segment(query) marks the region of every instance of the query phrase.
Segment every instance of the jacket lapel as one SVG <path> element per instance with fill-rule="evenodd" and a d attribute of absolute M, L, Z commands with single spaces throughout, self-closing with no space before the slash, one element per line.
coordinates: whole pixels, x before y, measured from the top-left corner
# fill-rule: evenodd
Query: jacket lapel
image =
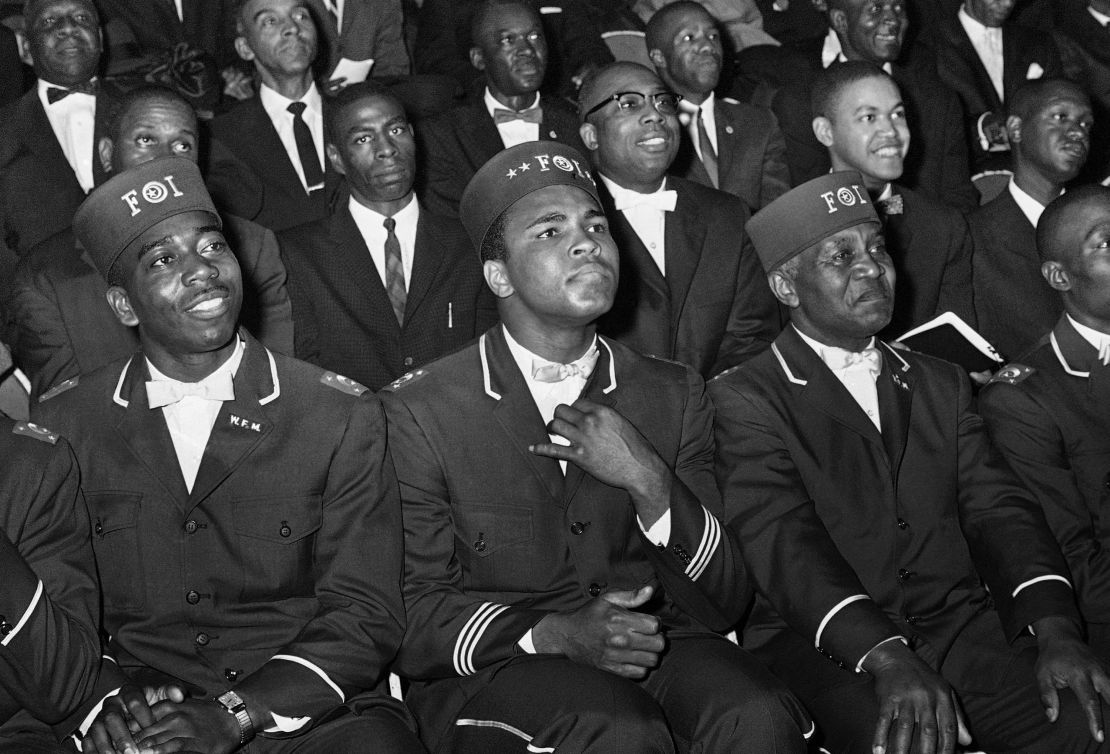
<path fill-rule="evenodd" d="M 409 322 L 428 292 L 441 267 L 444 249 L 449 248 L 448 243 L 439 237 L 433 220 L 428 213 L 421 208 L 416 233 L 413 263 L 405 309 L 405 322 Z"/>
<path fill-rule="evenodd" d="M 725 178 L 732 168 L 734 155 L 737 151 L 734 146 L 740 138 L 736 124 L 732 122 L 729 111 L 723 104 L 719 98 L 715 98 L 715 128 L 717 139 L 718 174 L 720 185 L 725 185 Z"/>
<path fill-rule="evenodd" d="M 399 327 L 380 276 L 364 240 L 351 214 L 345 196 L 340 202 L 338 209 L 331 216 L 329 233 L 336 264 L 330 265 L 325 263 L 319 266 L 324 269 L 334 267 L 346 280 L 335 281 L 342 288 L 347 288 L 352 282 L 370 308 L 374 323 L 374 330 L 382 326 L 395 328 L 399 333 Z"/>
<path fill-rule="evenodd" d="M 492 118 L 486 110 L 481 95 L 477 95 L 476 100 L 470 104 L 469 112 L 462 137 L 459 141 L 462 147 L 470 153 L 469 160 L 476 170 L 486 163 L 488 159 L 500 152 L 505 148 L 500 135 Z"/>
<path fill-rule="evenodd" d="M 969 72 L 976 78 L 978 90 L 987 93 L 992 110 L 996 110 L 1001 107 L 1002 103 L 987 71 L 958 17 L 953 17 L 948 23 L 950 36 L 959 51 L 959 55 L 969 67 Z M 1006 43 L 1004 34 L 1003 47 L 1003 53 L 1005 58 Z M 1006 76 L 1004 67 L 1004 90 Z"/>
<path fill-rule="evenodd" d="M 612 351 L 602 338 L 598 336 L 599 357 L 593 371 L 582 392 L 582 397 L 600 405 L 617 408 L 617 382 L 615 358 Z M 568 462 L 565 479 L 564 506 L 566 508 L 574 497 L 587 474 L 576 463 Z"/>
<path fill-rule="evenodd" d="M 896 479 L 906 449 L 914 389 L 913 377 L 909 364 L 893 349 L 884 343 L 879 343 L 878 347 L 883 356 L 883 365 L 881 374 L 877 377 L 877 387 L 883 445 L 886 449 L 892 473 Z"/>
<path fill-rule="evenodd" d="M 677 334 L 678 330 L 677 324 L 682 314 L 692 280 L 699 264 L 706 233 L 706 225 L 701 219 L 699 209 L 684 191 L 678 190 L 678 201 L 674 211 L 665 213 L 665 237 L 666 284 L 669 291 L 671 315 L 671 332 Z M 668 179 L 669 188 L 676 188 L 673 181 Z"/>

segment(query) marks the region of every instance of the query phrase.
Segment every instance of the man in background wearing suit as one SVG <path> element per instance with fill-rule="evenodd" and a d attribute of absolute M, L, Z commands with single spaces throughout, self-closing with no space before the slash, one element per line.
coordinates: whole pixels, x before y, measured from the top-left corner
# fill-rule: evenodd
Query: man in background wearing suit
<path fill-rule="evenodd" d="M 252 62 L 261 81 L 259 93 L 211 122 L 211 135 L 232 151 L 263 186 L 263 205 L 254 221 L 275 231 L 326 217 L 329 188 L 326 184 L 324 163 L 322 97 L 313 79 L 313 64 L 317 55 L 317 31 L 307 0 L 245 0 L 237 17 L 238 36 L 234 44 L 241 58 Z M 233 174 L 222 178 L 228 185 L 218 185 L 218 191 L 234 196 L 240 182 Z"/>
<path fill-rule="evenodd" d="M 392 77 L 409 75 L 411 68 L 410 58 L 405 42 L 403 10 L 400 0 L 310 0 L 318 28 L 322 32 L 321 48 L 326 57 L 326 80 L 330 80 L 337 64 L 343 58 L 354 61 L 374 60 L 369 76 L 374 77 Z"/>
<path fill-rule="evenodd" d="M 728 98 L 718 99 L 714 92 L 720 79 L 723 52 L 717 23 L 700 3 L 682 0 L 665 6 L 653 15 L 647 26 L 646 39 L 649 55 L 657 73 L 665 84 L 684 98 L 680 103 L 680 122 L 685 126 L 678 154 L 670 169 L 670 173 L 737 195 L 753 213 L 788 190 L 790 178 L 785 159 L 785 143 L 776 119 L 769 111 Z"/>
<path fill-rule="evenodd" d="M 750 598 L 736 541 L 722 536 L 712 468 L 711 412 L 700 377 L 689 367 L 646 358 L 595 333 L 594 321 L 613 303 L 619 257 L 584 156 L 563 144 L 540 142 L 518 145 L 496 156 L 476 174 L 462 200 L 464 227 L 481 257 L 504 324 L 487 331 L 477 343 L 400 379 L 383 392 L 406 524 L 406 605 L 410 628 L 399 656 L 399 672 L 415 681 L 406 698 L 418 717 L 425 741 L 433 751 L 618 751 L 643 753 L 700 751 L 802 752 L 810 722 L 795 701 L 743 650 L 715 633 L 741 617 Z"/>
<path fill-rule="evenodd" d="M 791 312 L 791 323 L 768 351 L 709 384 L 716 411 L 718 479 L 732 529 L 744 550 L 759 595 L 744 630 L 744 644 L 770 665 L 815 716 L 821 746 L 836 752 L 953 752 L 957 743 L 1026 754 L 1104 751 L 1104 715 L 1110 714 L 1110 677 L 1084 643 L 1068 569 L 1039 506 L 992 447 L 981 418 L 972 412 L 969 380 L 958 366 L 909 351 L 894 350 L 874 336 L 888 324 L 894 302 L 894 268 L 882 241 L 881 226 L 858 172 L 837 172 L 797 187 L 755 216 L 748 224 L 776 296 Z"/>
<path fill-rule="evenodd" d="M 336 172 L 345 176 L 349 197 L 342 196 L 327 219 L 285 231 L 279 236 L 293 294 L 298 356 L 345 375 L 377 390 L 405 373 L 462 346 L 497 321 L 496 304 L 481 275 L 481 267 L 457 220 L 438 216 L 419 205 L 413 193 L 416 157 L 412 128 L 399 101 L 385 89 L 369 82 L 346 88 L 325 106 L 327 156 Z"/>
<path fill-rule="evenodd" d="M 469 180 L 487 160 L 505 148 L 528 141 L 555 140 L 580 148 L 576 117 L 572 108 L 557 96 L 541 97 L 539 90 L 547 71 L 548 47 L 539 13 L 522 2 L 490 2 L 482 5 L 473 17 L 473 46 L 470 51 L 471 65 L 484 73 L 485 85 L 481 95 L 421 125 L 418 135 L 424 162 L 422 198 L 429 208 L 441 214 L 457 218 L 459 200 Z"/>
<path fill-rule="evenodd" d="M 108 303 L 124 325 L 138 327 L 141 350 L 80 378 L 35 409 L 71 441 L 80 463 L 83 491 L 93 520 L 94 546 L 103 594 L 103 631 L 109 637 L 97 687 L 70 720 L 98 754 L 170 744 L 182 750 L 225 754 L 250 743 L 251 752 L 358 751 L 369 741 L 384 752 L 421 752 L 404 706 L 387 693 L 387 668 L 404 632 L 400 511 L 380 404 L 362 385 L 267 349 L 236 324 L 242 296 L 239 268 L 195 164 L 165 157 L 125 170 L 94 191 L 75 217 L 75 233 L 109 283 Z M 157 703 L 139 687 L 163 690 Z"/>
<path fill-rule="evenodd" d="M 779 310 L 764 283 L 758 260 L 742 227 L 749 214 L 746 204 L 736 196 L 667 174 L 682 139 L 677 113 L 677 98 L 651 70 L 634 63 L 615 63 L 603 69 L 584 86 L 581 101 L 581 135 L 600 176 L 599 192 L 621 255 L 622 272 L 616 302 L 598 324 L 599 331 L 639 352 L 687 363 L 707 378 L 750 357 L 767 347 L 779 330 Z"/>
<path fill-rule="evenodd" d="M 1006 358 L 1017 358 L 1052 327 L 1062 313 L 1060 298 L 1043 279 L 1034 234 L 1042 212 L 1082 170 L 1089 152 L 1093 119 L 1089 98 L 1076 84 L 1060 79 L 1044 79 L 1026 84 L 1015 92 L 1010 102 L 1006 127 L 1012 151 L 1014 175 L 1005 191 L 967 217 L 974 245 L 973 274 L 976 289 L 975 302 L 980 333 Z"/>

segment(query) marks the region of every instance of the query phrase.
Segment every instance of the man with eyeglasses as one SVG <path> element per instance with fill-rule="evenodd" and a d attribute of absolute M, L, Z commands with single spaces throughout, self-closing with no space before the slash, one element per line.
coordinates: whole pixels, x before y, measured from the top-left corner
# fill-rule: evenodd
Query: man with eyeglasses
<path fill-rule="evenodd" d="M 677 118 L 679 95 L 671 92 L 651 70 L 634 63 L 616 63 L 602 70 L 584 86 L 580 100 L 581 136 L 601 177 L 598 188 L 621 256 L 622 273 L 614 307 L 599 321 L 599 331 L 640 352 L 689 364 L 707 378 L 744 361 L 765 349 L 780 330 L 779 312 L 743 226 L 750 214 L 744 202 L 736 196 L 667 174 L 680 146 L 681 128 Z"/>

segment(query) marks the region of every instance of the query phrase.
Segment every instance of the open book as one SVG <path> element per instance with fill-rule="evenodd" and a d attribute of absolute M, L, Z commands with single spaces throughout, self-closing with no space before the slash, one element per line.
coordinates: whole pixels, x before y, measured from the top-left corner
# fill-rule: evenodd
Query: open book
<path fill-rule="evenodd" d="M 957 315 L 948 311 L 898 337 L 896 341 L 904 344 L 911 349 L 955 363 L 970 372 L 993 371 L 1004 362 L 994 347 Z"/>

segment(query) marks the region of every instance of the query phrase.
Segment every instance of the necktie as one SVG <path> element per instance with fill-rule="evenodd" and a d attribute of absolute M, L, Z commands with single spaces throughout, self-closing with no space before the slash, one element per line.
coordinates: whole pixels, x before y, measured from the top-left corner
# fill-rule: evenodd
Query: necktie
<path fill-rule="evenodd" d="M 1000 99 L 1004 99 L 1004 56 L 1001 28 L 984 27 L 984 41 L 985 47 L 988 52 L 988 60 L 984 61 L 989 76 Z"/>
<path fill-rule="evenodd" d="M 840 369 L 846 371 L 867 371 L 873 376 L 877 376 L 881 370 L 881 355 L 877 348 L 871 347 L 859 352 L 846 352 L 844 355 L 844 360 Z"/>
<path fill-rule="evenodd" d="M 304 102 L 297 101 L 290 104 L 287 109 L 293 115 L 294 137 L 306 184 L 309 192 L 322 188 L 324 180 L 324 175 L 310 130 L 302 116 L 307 106 Z"/>
<path fill-rule="evenodd" d="M 899 215 L 903 214 L 904 207 L 903 196 L 895 194 L 885 199 L 877 202 L 881 212 L 885 215 Z"/>
<path fill-rule="evenodd" d="M 395 232 L 396 220 L 390 217 L 385 219 L 383 224 L 387 232 L 387 236 L 385 244 L 385 280 L 387 294 L 399 325 L 403 325 L 407 294 L 406 290 L 400 244 Z"/>
<path fill-rule="evenodd" d="M 80 93 L 95 96 L 96 92 L 96 88 L 95 83 L 91 81 L 76 85 L 70 88 L 47 87 L 47 96 L 48 104 L 53 104 L 63 99 L 71 94 Z"/>
<path fill-rule="evenodd" d="M 663 211 L 674 211 L 677 200 L 677 192 L 673 190 L 666 190 L 647 194 L 628 192 L 614 199 L 617 211 L 622 211 L 638 207 L 648 207 Z"/>
<path fill-rule="evenodd" d="M 717 154 L 710 140 L 703 116 L 703 111 L 699 107 L 697 115 L 697 129 L 700 152 L 703 164 L 712 184 L 715 188 L 719 187 L 719 178 Z"/>
<path fill-rule="evenodd" d="M 521 120 L 529 123 L 540 124 L 543 118 L 542 108 L 538 106 L 521 111 L 516 111 L 500 108 L 494 109 L 494 117 L 495 123 L 499 125 L 505 123 Z"/>
<path fill-rule="evenodd" d="M 149 408 L 154 409 L 174 404 L 189 396 L 193 396 L 209 400 L 225 401 L 234 399 L 234 392 L 232 375 L 226 372 L 202 382 L 194 383 L 181 382 L 174 380 L 150 380 L 146 384 Z"/>
<path fill-rule="evenodd" d="M 325 0 L 324 4 L 329 14 L 335 23 L 337 31 L 339 28 L 340 20 L 337 6 L 334 0 Z"/>
<path fill-rule="evenodd" d="M 533 360 L 532 371 L 533 379 L 539 382 L 552 383 L 560 382 L 571 377 L 577 377 L 584 381 L 593 373 L 599 354 L 598 350 L 595 346 L 581 358 L 568 364 L 551 363 L 537 359 Z"/>

